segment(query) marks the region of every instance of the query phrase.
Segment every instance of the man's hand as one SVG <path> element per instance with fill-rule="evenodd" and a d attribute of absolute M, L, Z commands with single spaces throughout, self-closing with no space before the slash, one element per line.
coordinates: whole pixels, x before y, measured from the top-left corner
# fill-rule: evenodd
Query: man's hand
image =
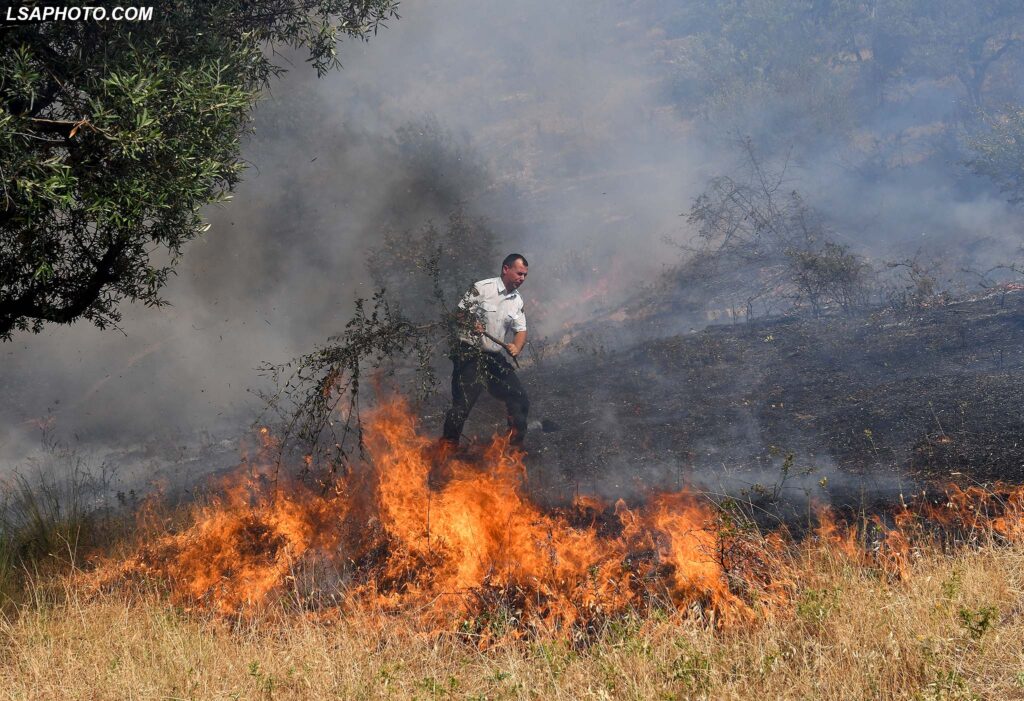
<path fill-rule="evenodd" d="M 527 332 L 524 330 L 516 333 L 511 343 L 505 346 L 510 355 L 514 358 L 517 357 L 525 346 L 527 341 Z"/>

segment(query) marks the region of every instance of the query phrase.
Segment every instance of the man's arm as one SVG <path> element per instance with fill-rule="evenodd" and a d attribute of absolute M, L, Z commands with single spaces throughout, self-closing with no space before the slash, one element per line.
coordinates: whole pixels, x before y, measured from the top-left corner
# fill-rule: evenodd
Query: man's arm
<path fill-rule="evenodd" d="M 523 330 L 516 333 L 511 343 L 506 345 L 507 350 L 513 357 L 517 357 L 521 352 L 524 347 L 527 340 L 527 331 Z"/>
<path fill-rule="evenodd" d="M 521 303 L 519 309 L 515 316 L 511 325 L 512 329 L 515 333 L 512 343 L 506 345 L 506 348 L 513 358 L 517 357 L 521 352 L 525 346 L 527 338 L 527 328 L 524 307 Z"/>

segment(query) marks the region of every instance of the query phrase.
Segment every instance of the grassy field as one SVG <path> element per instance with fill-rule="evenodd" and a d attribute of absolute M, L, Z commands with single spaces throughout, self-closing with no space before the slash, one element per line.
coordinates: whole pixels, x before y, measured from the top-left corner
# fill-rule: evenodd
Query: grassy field
<path fill-rule="evenodd" d="M 548 699 L 552 698 L 865 699 L 1024 699 L 1024 547 L 990 546 L 948 554 L 924 550 L 903 580 L 893 581 L 832 551 L 808 546 L 794 555 L 800 578 L 791 610 L 773 620 L 738 629 L 714 630 L 689 612 L 652 614 L 610 622 L 589 644 L 572 644 L 555 632 L 499 642 L 481 650 L 471 640 L 444 633 L 425 633 L 403 618 L 354 613 L 329 622 L 312 619 L 284 600 L 257 614 L 230 619 L 174 608 L 157 592 L 94 593 L 75 573 L 25 577 L 20 604 L 10 606 L 0 625 L 0 697 L 15 699 L 234 699 L 383 698 Z"/>

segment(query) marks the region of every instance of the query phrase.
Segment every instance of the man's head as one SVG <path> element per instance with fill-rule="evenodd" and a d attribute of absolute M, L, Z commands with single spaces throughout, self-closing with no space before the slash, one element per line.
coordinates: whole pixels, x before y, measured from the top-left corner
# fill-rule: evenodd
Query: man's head
<path fill-rule="evenodd" d="M 502 263 L 501 279 L 506 289 L 510 291 L 515 290 L 524 282 L 528 274 L 528 264 L 526 260 L 522 255 L 513 253 L 507 256 Z"/>

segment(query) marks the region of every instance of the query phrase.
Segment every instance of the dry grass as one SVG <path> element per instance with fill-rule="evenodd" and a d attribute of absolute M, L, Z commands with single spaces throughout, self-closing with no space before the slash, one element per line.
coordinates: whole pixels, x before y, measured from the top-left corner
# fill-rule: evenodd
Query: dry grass
<path fill-rule="evenodd" d="M 380 698 L 575 699 L 579 698 L 838 699 L 899 698 L 915 699 L 1024 698 L 1024 548 L 1017 546 L 963 551 L 953 557 L 936 552 L 923 554 L 906 580 L 893 583 L 830 552 L 804 552 L 798 565 L 803 576 L 791 615 L 748 629 L 717 632 L 684 616 L 657 616 L 611 624 L 591 646 L 574 646 L 555 636 L 505 642 L 482 651 L 452 636 L 418 634 L 401 618 L 377 626 L 370 616 L 350 616 L 330 625 L 288 613 L 286 606 L 254 618 L 230 621 L 175 610 L 158 595 L 90 594 L 70 578 L 31 584 L 29 601 L 0 624 L 0 697 L 18 699 L 241 699 Z"/>

